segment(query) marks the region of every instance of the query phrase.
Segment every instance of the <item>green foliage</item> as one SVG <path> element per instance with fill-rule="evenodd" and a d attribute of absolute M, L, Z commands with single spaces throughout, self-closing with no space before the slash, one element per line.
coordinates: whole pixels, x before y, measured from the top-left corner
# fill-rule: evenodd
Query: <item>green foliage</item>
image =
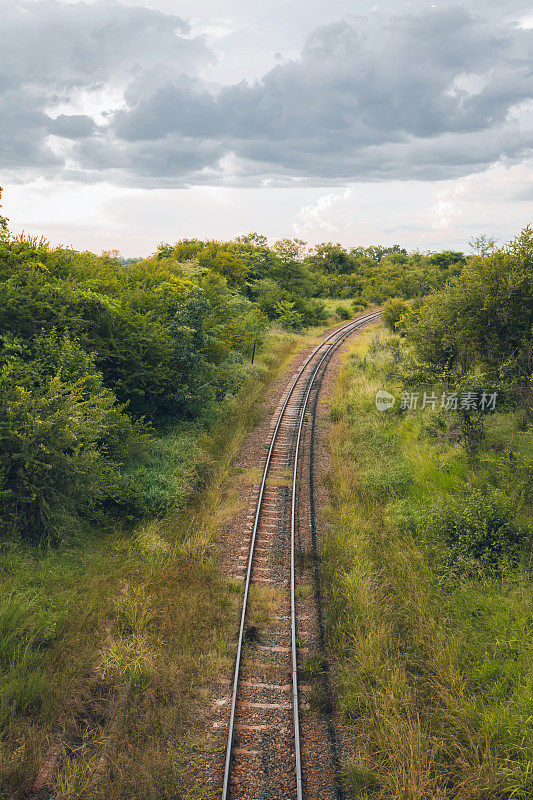
<path fill-rule="evenodd" d="M 408 313 L 408 307 L 404 301 L 398 298 L 386 300 L 383 311 L 383 320 L 389 329 L 393 332 L 395 331 L 402 317 Z"/>
<path fill-rule="evenodd" d="M 300 330 L 302 326 L 302 316 L 294 308 L 295 303 L 288 300 L 281 300 L 276 305 L 276 319 L 281 326 L 289 330 Z"/>
<path fill-rule="evenodd" d="M 423 255 L 415 251 L 409 254 L 397 245 L 390 247 L 374 246 L 365 248 L 357 247 L 348 250 L 339 244 L 325 243 L 314 247 L 304 261 L 312 276 L 316 295 L 344 298 L 358 298 L 363 304 L 382 303 L 389 298 L 402 297 L 407 299 L 422 296 L 434 289 L 442 287 L 449 278 L 459 273 L 467 260 L 462 253 L 450 251 Z"/>
<path fill-rule="evenodd" d="M 344 248 L 341 244 L 323 243 L 307 250 L 303 241 L 298 239 L 283 239 L 269 246 L 266 237 L 252 232 L 229 243 L 211 240 L 184 239 L 173 245 L 160 244 L 157 258 L 179 262 L 187 276 L 202 271 L 224 276 L 229 285 L 245 296 L 260 303 L 262 311 L 272 320 L 283 313 L 284 301 L 292 302 L 297 313 L 302 316 L 302 327 L 314 325 L 324 319 L 317 306 L 306 306 L 306 299 L 312 297 L 332 297 L 357 300 L 359 310 L 370 304 L 380 304 L 389 298 L 416 298 L 444 285 L 449 278 L 458 274 L 467 261 L 463 253 L 452 251 L 423 254 L 416 252 L 410 254 L 398 245 Z"/>
<path fill-rule="evenodd" d="M 205 268 L 192 275 L 183 270 L 172 252 L 161 245 L 156 258 L 123 260 L 114 251 L 98 256 L 50 246 L 42 239 L 8 236 L 0 238 L 0 524 L 5 535 L 19 536 L 31 542 L 68 540 L 79 533 L 86 521 L 103 521 L 118 513 L 130 518 L 157 513 L 184 499 L 186 487 L 194 484 L 202 460 L 192 456 L 189 464 L 158 446 L 149 426 L 206 416 L 213 403 L 238 390 L 244 378 L 244 361 L 263 337 L 269 320 L 252 301 L 230 285 L 233 275 L 224 259 L 216 261 L 217 271 Z M 161 467 L 164 458 L 176 465 L 177 472 Z"/>
<path fill-rule="evenodd" d="M 345 306 L 341 305 L 338 305 L 335 310 L 336 315 L 342 320 L 347 320 L 351 318 L 351 313 L 349 309 Z"/>
<path fill-rule="evenodd" d="M 181 498 L 174 475 L 167 474 L 164 481 L 155 477 L 157 470 L 152 466 L 158 443 L 141 421 L 133 421 L 117 403 L 113 393 L 103 386 L 102 375 L 96 369 L 93 355 L 87 354 L 76 340 L 53 333 L 35 339 L 33 361 L 11 356 L 0 371 L 0 490 L 2 501 L 2 526 L 4 531 L 34 543 L 43 539 L 54 542 L 75 537 L 82 526 L 83 520 L 100 520 L 105 509 L 135 516 L 158 512 Z M 151 498 L 159 491 L 166 499 L 166 504 L 155 504 Z M 189 459 L 189 471 L 195 468 L 195 459 Z M 172 453 L 175 470 L 181 464 Z M 145 484 L 140 478 L 146 474 Z"/>
<path fill-rule="evenodd" d="M 300 327 L 306 327 L 316 325 L 326 320 L 327 316 L 325 305 L 322 301 L 303 297 L 296 293 L 278 288 L 277 284 L 271 279 L 264 279 L 255 283 L 254 288 L 259 306 L 264 315 L 270 319 L 278 321 L 284 326 L 279 317 L 284 314 L 289 305 L 300 317 Z"/>
<path fill-rule="evenodd" d="M 531 398 L 531 381 L 533 310 L 533 230 L 527 227 L 515 240 L 505 247 L 487 250 L 487 255 L 471 257 L 460 275 L 441 291 L 430 295 L 419 310 L 410 317 L 408 335 L 414 346 L 417 359 L 435 375 L 446 375 L 448 379 L 461 379 L 474 369 L 480 369 L 492 385 L 498 385 L 510 395 L 527 405 Z"/>
<path fill-rule="evenodd" d="M 8 219 L 0 215 L 0 239 L 7 237 L 8 233 Z M 0 202 L 1 200 L 3 190 L 0 186 Z M 1 207 L 1 201 L 0 203 L 0 209 Z"/>
<path fill-rule="evenodd" d="M 430 532 L 438 538 L 445 548 L 442 569 L 447 578 L 454 578 L 487 573 L 500 574 L 511 566 L 516 566 L 523 551 L 527 536 L 527 532 L 514 522 L 509 501 L 497 491 L 489 492 L 485 490 L 470 490 L 467 494 L 454 497 L 434 514 L 430 526 Z"/>
<path fill-rule="evenodd" d="M 460 264 L 462 265 L 466 264 L 466 259 L 463 253 L 455 251 L 441 251 L 443 252 L 431 254 L 428 259 L 429 264 L 436 266 L 443 270 L 453 267 Z"/>
<path fill-rule="evenodd" d="M 52 542 L 67 531 L 74 535 L 80 515 L 88 515 L 108 496 L 112 494 L 116 479 L 101 444 L 121 413 L 111 392 L 102 387 L 98 376 L 93 373 L 87 380 L 83 377 L 68 382 L 62 379 L 60 369 L 48 380 L 35 381 L 24 365 L 12 362 L 3 367 L 0 377 L 0 477 L 3 524 L 9 533 L 15 533 L 32 542 L 39 541 L 44 534 Z"/>
<path fill-rule="evenodd" d="M 363 301 L 356 299 L 354 299 L 351 304 L 351 308 L 354 314 L 364 310 L 366 306 L 366 305 Z"/>

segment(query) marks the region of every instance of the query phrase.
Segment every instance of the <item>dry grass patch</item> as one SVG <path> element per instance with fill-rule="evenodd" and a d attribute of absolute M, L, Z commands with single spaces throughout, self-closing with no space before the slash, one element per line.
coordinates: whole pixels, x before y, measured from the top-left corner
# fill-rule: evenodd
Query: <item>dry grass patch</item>
<path fill-rule="evenodd" d="M 275 587 L 267 586 L 252 585 L 250 588 L 248 606 L 248 618 L 250 623 L 259 627 L 266 627 L 274 624 L 274 615 L 279 609 L 282 597 L 280 590 Z"/>

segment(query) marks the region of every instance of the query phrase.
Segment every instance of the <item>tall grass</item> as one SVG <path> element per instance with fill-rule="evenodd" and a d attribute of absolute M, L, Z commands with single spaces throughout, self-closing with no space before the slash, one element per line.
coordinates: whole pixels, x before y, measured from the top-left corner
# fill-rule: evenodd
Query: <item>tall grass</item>
<path fill-rule="evenodd" d="M 381 345 L 371 331 L 355 349 L 339 377 L 332 406 L 331 527 L 323 551 L 329 610 L 329 644 L 337 667 L 339 707 L 350 733 L 347 776 L 358 796 L 408 800 L 526 798 L 533 797 L 533 697 L 532 592 L 527 566 L 526 541 L 523 537 L 522 561 L 495 571 L 461 572 L 453 576 L 439 569 L 448 551 L 434 520 L 439 511 L 480 485 L 489 497 L 492 482 L 506 483 L 503 473 L 494 474 L 494 445 L 510 420 L 494 419 L 494 438 L 488 428 L 483 457 L 473 466 L 448 427 L 439 433 L 432 412 L 402 415 L 377 411 L 373 401 L 378 388 L 390 389 L 398 379 L 391 348 L 380 332 Z M 528 512 L 522 501 L 518 516 L 524 519 Z M 520 507 L 520 492 L 518 488 L 513 504 Z M 520 527 L 511 515 L 508 523 Z"/>

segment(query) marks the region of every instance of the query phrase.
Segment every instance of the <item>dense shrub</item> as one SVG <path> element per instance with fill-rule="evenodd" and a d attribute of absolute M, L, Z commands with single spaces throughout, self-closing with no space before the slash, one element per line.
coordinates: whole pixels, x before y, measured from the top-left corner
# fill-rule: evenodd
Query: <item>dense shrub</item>
<path fill-rule="evenodd" d="M 116 476 L 111 462 L 100 445 L 119 411 L 116 407 L 113 395 L 105 388 L 100 388 L 88 396 L 84 379 L 66 383 L 58 373 L 42 384 L 25 387 L 13 366 L 8 365 L 0 373 L 0 478 L 3 525 L 11 532 L 31 541 L 39 540 L 43 535 L 53 541 L 61 530 L 73 533 L 81 515 L 90 515 L 97 506 L 115 490 Z"/>
<path fill-rule="evenodd" d="M 430 530 L 444 546 L 445 552 L 442 570 L 449 577 L 471 575 L 478 575 L 482 573 L 499 573 L 507 566 L 516 564 L 525 546 L 527 534 L 513 519 L 512 510 L 502 495 L 496 492 L 473 490 L 463 496 L 456 497 L 435 513 L 431 522 Z"/>
<path fill-rule="evenodd" d="M 319 324 L 327 319 L 327 313 L 324 303 L 319 300 L 304 298 L 292 292 L 278 289 L 272 281 L 264 281 L 260 288 L 261 293 L 258 298 L 260 309 L 269 319 L 279 321 L 282 326 L 293 328 L 298 327 L 292 324 L 286 326 L 287 312 L 291 308 L 290 318 L 299 315 L 299 327 L 308 327 Z"/>
<path fill-rule="evenodd" d="M 198 418 L 212 403 L 236 391 L 243 381 L 243 360 L 264 335 L 268 320 L 252 302 L 230 286 L 223 274 L 206 271 L 191 277 L 164 251 L 152 259 L 123 261 L 110 255 L 98 256 L 50 246 L 42 240 L 6 235 L 0 241 L 0 525 L 4 534 L 19 536 L 31 542 L 66 540 L 77 534 L 85 521 L 104 521 L 118 513 L 130 517 L 158 513 L 184 497 L 185 484 L 194 482 L 197 459 L 191 460 L 191 468 L 162 470 L 150 425 Z"/>
<path fill-rule="evenodd" d="M 346 320 L 350 319 L 351 315 L 350 311 L 347 307 L 342 305 L 338 305 L 335 310 L 336 315 L 342 320 Z"/>
<path fill-rule="evenodd" d="M 460 275 L 441 291 L 430 295 L 416 314 L 410 315 L 408 337 L 413 343 L 418 360 L 436 375 L 446 375 L 448 380 L 460 379 L 475 368 L 483 371 L 489 384 L 501 383 L 527 406 L 531 398 L 531 381 L 533 310 L 533 230 L 528 227 L 510 245 L 492 250 L 486 255 L 471 258 Z"/>
<path fill-rule="evenodd" d="M 400 320 L 408 311 L 408 307 L 404 301 L 398 298 L 391 298 L 385 302 L 383 310 L 383 321 L 392 332 L 395 331 Z"/>

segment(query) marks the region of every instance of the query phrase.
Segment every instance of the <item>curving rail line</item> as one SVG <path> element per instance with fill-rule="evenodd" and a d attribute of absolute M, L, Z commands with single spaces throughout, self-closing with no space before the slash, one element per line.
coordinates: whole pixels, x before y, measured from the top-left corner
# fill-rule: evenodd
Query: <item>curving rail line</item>
<path fill-rule="evenodd" d="M 381 310 L 366 315 L 348 323 L 334 332 L 315 348 L 297 372 L 280 409 L 272 435 L 262 476 L 253 524 L 245 581 L 232 692 L 232 698 L 224 768 L 224 777 L 222 791 L 222 800 L 229 800 L 232 754 L 235 731 L 235 720 L 243 646 L 245 639 L 246 616 L 258 528 L 261 514 L 267 479 L 274 449 L 282 421 L 292 396 L 307 367 L 311 365 L 311 371 L 303 390 L 303 399 L 298 411 L 298 421 L 292 473 L 290 543 L 290 597 L 291 643 L 292 705 L 293 714 L 296 791 L 296 800 L 303 800 L 298 701 L 297 646 L 295 594 L 295 556 L 297 477 L 300 448 L 305 414 L 311 392 L 320 367 L 328 356 L 332 357 L 333 353 L 351 333 L 367 323 L 379 317 Z M 317 361 L 316 365 L 312 365 L 313 360 Z"/>

